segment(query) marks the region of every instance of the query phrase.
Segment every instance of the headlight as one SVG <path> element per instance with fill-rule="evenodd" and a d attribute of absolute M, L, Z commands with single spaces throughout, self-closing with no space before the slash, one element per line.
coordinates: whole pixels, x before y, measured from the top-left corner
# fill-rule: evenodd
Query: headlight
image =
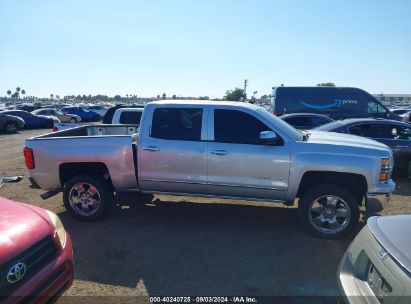
<path fill-rule="evenodd" d="M 59 239 L 61 245 L 64 249 L 66 242 L 66 232 L 62 223 L 58 216 L 52 212 L 48 210 L 46 210 L 47 214 L 48 214 L 51 221 L 52 222 L 55 229 L 55 231 Z"/>
<path fill-rule="evenodd" d="M 381 168 L 380 175 L 380 182 L 383 183 L 388 182 L 388 181 L 390 178 L 392 166 L 392 159 L 390 158 L 381 158 L 380 164 Z"/>

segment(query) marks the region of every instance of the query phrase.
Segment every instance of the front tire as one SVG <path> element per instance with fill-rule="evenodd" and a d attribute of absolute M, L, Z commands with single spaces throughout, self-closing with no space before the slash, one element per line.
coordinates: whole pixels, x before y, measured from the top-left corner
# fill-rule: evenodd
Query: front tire
<path fill-rule="evenodd" d="M 45 123 L 43 127 L 46 128 L 52 128 L 54 125 L 54 121 L 49 121 L 45 122 Z"/>
<path fill-rule="evenodd" d="M 18 125 L 14 122 L 9 122 L 7 123 L 6 123 L 5 127 L 5 131 L 10 134 L 16 133 L 18 129 Z"/>
<path fill-rule="evenodd" d="M 63 199 L 66 209 L 77 219 L 83 221 L 94 221 L 100 219 L 109 212 L 113 205 L 113 190 L 111 184 L 101 177 L 99 176 L 93 176 L 82 175 L 71 178 L 65 185 L 63 193 Z"/>
<path fill-rule="evenodd" d="M 298 212 L 300 220 L 304 228 L 314 236 L 326 239 L 338 239 L 350 233 L 358 225 L 359 217 L 359 211 L 358 200 L 352 194 L 342 187 L 331 184 L 322 184 L 308 189 L 303 195 L 299 202 Z"/>

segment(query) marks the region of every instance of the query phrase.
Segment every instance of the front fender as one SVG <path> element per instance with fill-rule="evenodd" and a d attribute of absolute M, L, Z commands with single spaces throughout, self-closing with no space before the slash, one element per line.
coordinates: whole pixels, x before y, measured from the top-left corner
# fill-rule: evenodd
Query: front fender
<path fill-rule="evenodd" d="M 337 154 L 305 152 L 301 152 L 295 154 L 292 160 L 292 166 L 290 172 L 290 183 L 287 196 L 289 200 L 296 197 L 300 184 L 305 173 L 314 171 L 319 172 L 335 172 L 356 174 L 364 176 L 367 182 L 368 188 L 374 188 L 380 172 L 380 165 L 378 159 L 367 156 L 355 155 Z"/>

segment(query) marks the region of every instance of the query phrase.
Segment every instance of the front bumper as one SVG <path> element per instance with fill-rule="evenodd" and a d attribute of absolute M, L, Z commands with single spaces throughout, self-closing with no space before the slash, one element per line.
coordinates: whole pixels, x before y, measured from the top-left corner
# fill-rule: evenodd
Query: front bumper
<path fill-rule="evenodd" d="M 344 255 L 342 259 L 338 268 L 337 275 L 337 280 L 343 299 L 342 299 L 344 303 L 355 304 L 362 304 L 367 303 L 362 296 L 362 295 L 358 290 L 354 282 L 354 270 L 350 255 L 347 250 Z"/>
<path fill-rule="evenodd" d="M 66 231 L 66 244 L 64 249 L 60 251 L 58 256 L 54 261 L 47 265 L 36 274 L 33 276 L 23 285 L 12 294 L 7 297 L 4 301 L 4 303 L 46 303 L 54 302 L 62 294 L 72 285 L 74 274 L 72 243 L 69 235 Z"/>
<path fill-rule="evenodd" d="M 381 184 L 374 188 L 372 192 L 367 192 L 365 198 L 365 203 L 366 211 L 370 213 L 374 213 L 382 211 L 387 205 L 389 201 L 391 193 L 395 190 L 395 183 L 391 180 L 390 179 L 387 183 Z"/>
<path fill-rule="evenodd" d="M 390 198 L 390 194 L 385 193 L 381 194 L 376 193 L 367 193 L 365 203 L 365 207 L 367 212 L 370 213 L 374 213 L 382 211 L 388 204 Z"/>

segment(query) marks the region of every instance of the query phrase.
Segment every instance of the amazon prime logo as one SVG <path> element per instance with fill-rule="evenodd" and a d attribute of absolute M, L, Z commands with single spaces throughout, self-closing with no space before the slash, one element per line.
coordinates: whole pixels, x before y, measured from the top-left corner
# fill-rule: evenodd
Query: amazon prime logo
<path fill-rule="evenodd" d="M 301 101 L 299 102 L 306 107 L 313 109 L 320 110 L 324 110 L 334 108 L 340 108 L 340 107 L 345 105 L 352 104 L 356 105 L 358 104 L 358 100 L 344 99 L 346 100 L 336 99 L 335 100 L 330 102 L 331 103 L 319 105 L 320 104 L 312 104 L 307 102 Z"/>
<path fill-rule="evenodd" d="M 7 281 L 12 284 L 16 283 L 21 280 L 24 276 L 26 272 L 26 266 L 25 264 L 20 262 L 12 266 L 7 274 Z"/>

